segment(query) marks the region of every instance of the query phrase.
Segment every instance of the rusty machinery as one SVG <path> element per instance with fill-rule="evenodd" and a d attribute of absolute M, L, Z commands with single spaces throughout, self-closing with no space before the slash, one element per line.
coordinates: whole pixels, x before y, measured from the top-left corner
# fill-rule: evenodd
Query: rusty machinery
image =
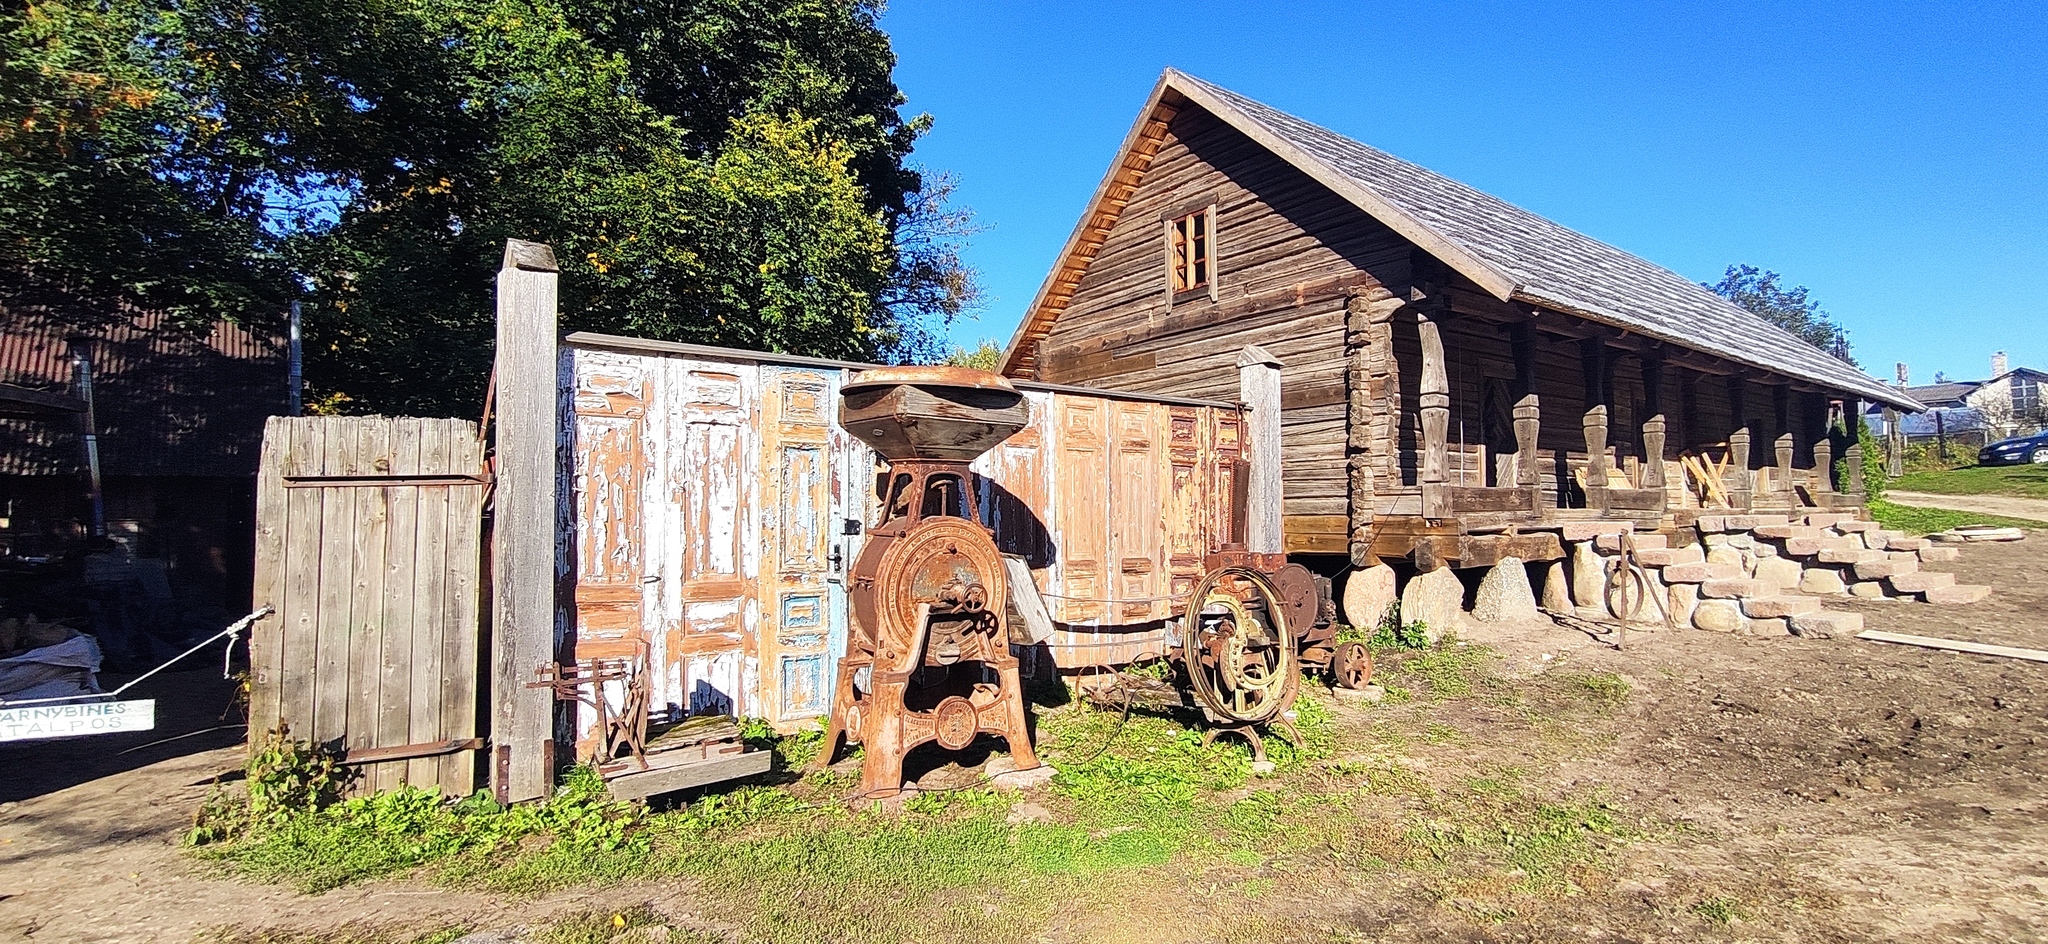
<path fill-rule="evenodd" d="M 881 515 L 848 577 L 853 620 L 847 655 L 840 663 L 826 746 L 817 763 L 830 763 L 841 741 L 864 744 L 862 795 L 880 797 L 901 791 L 904 757 L 928 741 L 948 750 L 964 749 L 982 732 L 1005 738 L 1019 770 L 1039 766 L 1026 727 L 1024 696 L 1005 618 L 1010 591 L 1001 554 L 982 520 L 970 462 L 1027 425 L 1031 416 L 1021 394 L 999 375 L 951 366 L 865 370 L 841 388 L 840 425 L 888 462 Z M 1336 642 L 1329 582 L 1279 554 L 1253 553 L 1231 543 L 1205 560 L 1205 573 L 1182 603 L 1174 653 L 1193 703 L 1217 730 L 1237 731 L 1262 752 L 1256 728 L 1280 725 L 1296 697 L 1303 669 L 1329 673 L 1335 684 L 1361 688 L 1370 677 L 1372 661 L 1362 644 Z"/>
<path fill-rule="evenodd" d="M 927 741 L 952 751 L 967 748 L 982 732 L 1004 737 L 1019 770 L 1040 766 L 1030 743 L 1018 663 L 1011 650 L 1004 615 L 1009 594 L 1002 559 L 990 531 L 982 526 L 969 462 L 1029 424 L 1029 411 L 1020 392 L 996 374 L 948 366 L 864 370 L 841 389 L 840 426 L 873 448 L 888 465 L 882 515 L 849 573 L 848 590 L 854 618 L 847 654 L 841 661 L 822 763 L 831 761 L 841 739 L 864 745 L 862 796 L 881 797 L 901 791 L 904 757 Z"/>

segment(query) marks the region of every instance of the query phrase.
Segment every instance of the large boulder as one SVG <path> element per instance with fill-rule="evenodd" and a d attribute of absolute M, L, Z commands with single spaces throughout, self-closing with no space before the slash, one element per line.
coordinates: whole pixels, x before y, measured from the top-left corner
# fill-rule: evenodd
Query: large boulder
<path fill-rule="evenodd" d="M 1569 580 L 1564 562 L 1552 561 L 1546 568 L 1543 580 L 1541 605 L 1544 610 L 1556 614 L 1571 614 L 1574 609 L 1569 588 Z"/>
<path fill-rule="evenodd" d="M 1401 592 L 1400 603 L 1401 620 L 1406 624 L 1421 622 L 1425 628 L 1427 637 L 1432 643 L 1455 629 L 1463 605 L 1464 586 L 1450 568 L 1440 568 L 1411 578 Z"/>
<path fill-rule="evenodd" d="M 1395 575 L 1391 567 L 1384 564 L 1378 564 L 1369 567 L 1355 568 L 1346 576 L 1341 600 L 1342 614 L 1347 625 L 1369 630 L 1380 625 L 1388 610 L 1398 599 Z"/>
<path fill-rule="evenodd" d="M 1484 623 L 1503 623 L 1534 619 L 1540 617 L 1533 589 L 1528 579 L 1526 567 L 1519 558 L 1505 557 L 1489 570 L 1479 585 L 1472 614 L 1477 621 Z"/>
<path fill-rule="evenodd" d="M 1743 630 L 1747 621 L 1734 601 L 1709 599 L 1700 601 L 1694 611 L 1692 622 L 1697 629 L 1727 633 L 1735 633 Z"/>
<path fill-rule="evenodd" d="M 1592 542 L 1588 541 L 1573 545 L 1570 559 L 1571 567 L 1571 586 L 1574 602 L 1581 607 L 1596 607 L 1604 609 L 1603 593 L 1606 579 L 1604 558 L 1596 552 Z"/>

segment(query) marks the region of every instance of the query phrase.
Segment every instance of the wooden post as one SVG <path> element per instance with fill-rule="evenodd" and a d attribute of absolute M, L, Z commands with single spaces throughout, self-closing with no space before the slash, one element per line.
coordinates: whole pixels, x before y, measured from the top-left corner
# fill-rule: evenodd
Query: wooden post
<path fill-rule="evenodd" d="M 1813 444 L 1814 465 L 1810 481 L 1810 491 L 1817 495 L 1833 492 L 1832 467 L 1832 442 L 1830 438 L 1824 437 Z"/>
<path fill-rule="evenodd" d="M 1539 397 L 1532 393 L 1522 397 L 1514 409 L 1514 430 L 1518 448 L 1516 486 L 1535 488 L 1540 482 L 1539 458 L 1537 453 L 1540 430 L 1540 414 Z"/>
<path fill-rule="evenodd" d="M 1370 550 L 1376 511 L 1379 450 L 1386 447 L 1375 432 L 1389 418 L 1384 397 L 1375 381 L 1375 361 L 1392 360 L 1382 336 L 1394 314 L 1407 303 L 1399 297 L 1353 297 L 1347 302 L 1346 345 L 1346 384 L 1347 406 L 1346 439 L 1348 529 L 1348 551 L 1353 567 L 1367 567 L 1379 562 Z"/>
<path fill-rule="evenodd" d="M 1281 396 L 1280 361 L 1258 345 L 1247 345 L 1236 360 L 1240 373 L 1240 398 L 1247 408 L 1244 435 L 1245 454 L 1249 460 L 1246 507 L 1246 550 L 1256 553 L 1284 553 L 1282 509 Z"/>
<path fill-rule="evenodd" d="M 1443 345 L 1438 324 L 1425 312 L 1418 312 L 1418 325 L 1422 358 L 1419 388 L 1419 403 L 1423 448 L 1418 481 L 1422 489 L 1423 518 L 1432 520 L 1447 517 L 1442 488 L 1447 479 L 1448 455 L 1449 391 Z"/>
<path fill-rule="evenodd" d="M 1666 484 L 1664 458 L 1666 435 L 1666 419 L 1660 412 L 1647 420 L 1643 426 L 1644 459 L 1641 488 L 1663 490 Z"/>
<path fill-rule="evenodd" d="M 1794 437 L 1788 432 L 1777 437 L 1774 443 L 1776 465 L 1775 480 L 1772 484 L 1771 491 L 1792 491 L 1792 461 L 1794 449 Z"/>
<path fill-rule="evenodd" d="M 1729 435 L 1729 455 L 1727 476 L 1731 479 L 1724 484 L 1732 507 L 1739 509 L 1751 508 L 1753 480 L 1750 468 L 1750 431 L 1746 426 L 1737 429 Z"/>
<path fill-rule="evenodd" d="M 1609 360 L 1605 337 L 1584 338 L 1580 342 L 1585 404 L 1588 408 L 1608 405 L 1611 389 L 1608 383 Z"/>
<path fill-rule="evenodd" d="M 1587 455 L 1584 490 L 1588 493 L 1588 507 L 1600 507 L 1603 502 L 1597 496 L 1607 488 L 1609 466 L 1607 453 L 1608 431 L 1608 410 L 1603 404 L 1588 409 L 1583 416 L 1582 425 Z"/>
<path fill-rule="evenodd" d="M 1509 336 L 1515 371 L 1513 395 L 1519 400 L 1534 394 L 1536 361 L 1535 344 L 1532 327 L 1528 321 L 1520 321 L 1509 325 Z"/>
<path fill-rule="evenodd" d="M 555 660 L 557 376 L 557 264 L 550 246 L 508 239 L 497 283 L 495 482 L 492 563 L 492 711 L 493 782 L 501 801 L 513 802 L 544 798 L 552 789 L 554 695 L 550 689 L 526 687 L 536 678 L 536 669 Z"/>

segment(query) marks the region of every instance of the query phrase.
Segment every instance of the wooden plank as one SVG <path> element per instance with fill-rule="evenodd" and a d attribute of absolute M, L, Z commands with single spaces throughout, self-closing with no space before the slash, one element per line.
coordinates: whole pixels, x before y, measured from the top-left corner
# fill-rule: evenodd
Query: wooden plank
<path fill-rule="evenodd" d="M 250 681 L 249 740 L 252 745 L 260 742 L 262 733 L 275 727 L 279 714 L 284 650 L 286 549 L 289 524 L 286 495 L 280 484 L 295 425 L 286 417 L 270 417 L 266 422 L 256 485 L 256 527 L 252 596 L 255 606 L 270 605 L 277 611 L 253 625 L 249 643 Z"/>
<path fill-rule="evenodd" d="M 355 597 L 354 554 L 356 542 L 356 511 L 354 490 L 322 489 L 316 493 L 321 507 L 318 517 L 319 603 L 314 633 L 316 651 L 312 682 L 313 706 L 310 726 L 302 733 L 315 744 L 327 744 L 347 738 L 350 697 L 350 631 Z M 354 470 L 361 418 L 345 417 L 326 423 L 324 448 L 321 459 L 321 474 L 344 475 Z"/>
<path fill-rule="evenodd" d="M 348 624 L 347 732 L 344 743 L 347 750 L 378 748 L 382 674 L 382 650 L 387 631 L 383 598 L 389 531 L 389 488 L 337 489 L 350 498 L 356 520 L 351 548 L 351 618 Z M 388 469 L 391 420 L 384 417 L 364 417 L 355 422 L 356 447 L 350 474 L 378 475 Z M 396 787 L 396 776 L 387 764 L 369 769 L 356 788 L 370 793 Z"/>
<path fill-rule="evenodd" d="M 444 621 L 439 630 L 442 653 L 439 669 L 440 733 L 444 738 L 465 738 L 481 734 L 478 718 L 480 701 L 482 620 L 482 517 L 484 494 L 478 490 L 465 489 L 448 492 Z M 448 469 L 477 475 L 483 471 L 483 448 L 477 425 L 465 420 L 442 420 L 443 436 L 447 443 Z M 477 756 L 466 751 L 439 758 L 439 782 L 444 792 L 465 796 L 476 788 Z M 549 646 L 554 645 L 550 623 Z M 552 560 L 553 545 L 547 547 Z"/>
<path fill-rule="evenodd" d="M 498 410 L 496 433 L 497 477 L 494 517 L 492 635 L 493 745 L 508 754 L 505 780 L 496 785 L 502 801 L 521 801 L 545 797 L 552 787 L 553 771 L 546 768 L 554 735 L 551 691 L 525 687 L 536 667 L 554 659 L 557 389 L 557 268 L 551 248 L 542 244 L 509 239 L 497 281 L 496 391 Z"/>
<path fill-rule="evenodd" d="M 1240 352 L 1237 363 L 1240 374 L 1240 399 L 1248 405 L 1244 444 L 1248 467 L 1246 549 L 1253 553 L 1284 553 L 1282 514 L 1281 364 L 1273 355 L 1256 346 L 1248 346 Z"/>
<path fill-rule="evenodd" d="M 451 563 L 446 553 L 451 507 L 458 493 L 445 489 L 420 489 L 415 496 L 415 532 L 412 549 L 416 583 L 411 601 L 408 647 L 413 655 L 408 677 L 407 740 L 411 743 L 423 743 L 475 733 L 471 731 L 451 731 L 442 723 L 441 710 L 445 682 L 443 649 L 446 635 L 443 620 Z M 448 426 L 438 422 L 420 423 L 415 459 L 418 469 L 444 469 L 448 467 Z M 408 760 L 408 776 L 416 785 L 442 784 L 442 762 L 438 757 Z"/>
<path fill-rule="evenodd" d="M 312 737 L 314 729 L 323 554 L 322 530 L 323 496 L 319 491 L 299 490 L 284 494 L 286 529 L 279 549 L 284 599 L 278 602 L 280 631 L 279 671 L 276 684 L 279 693 L 278 713 L 274 721 L 302 739 Z M 284 456 L 283 472 L 319 469 L 323 463 L 328 423 L 302 418 L 287 421 L 291 434 Z M 252 748 L 260 743 L 260 738 L 250 737 Z"/>
<path fill-rule="evenodd" d="M 1857 633 L 1856 638 L 1865 640 L 1975 654 L 2040 662 L 2048 662 L 2048 650 L 2016 647 L 1872 630 Z"/>
<path fill-rule="evenodd" d="M 376 602 L 381 610 L 382 635 L 378 670 L 375 747 L 414 743 L 410 736 L 410 716 L 413 697 L 411 671 L 415 659 L 413 605 L 419 574 L 416 557 L 418 495 L 425 489 L 415 486 L 391 486 L 383 489 L 388 517 L 384 558 L 383 592 Z M 402 417 L 389 421 L 388 472 L 396 478 L 418 475 L 421 421 Z M 433 783 L 432 777 L 420 777 L 409 762 L 402 761 L 373 767 L 383 789 L 410 782 L 425 787 Z"/>
<path fill-rule="evenodd" d="M 690 762 L 667 766 L 663 754 L 649 755 L 650 770 L 634 771 L 606 778 L 606 787 L 614 798 L 622 800 L 640 799 L 665 793 L 716 783 L 767 772 L 770 768 L 773 752 L 763 750 L 738 752 L 701 759 L 693 757 Z"/>

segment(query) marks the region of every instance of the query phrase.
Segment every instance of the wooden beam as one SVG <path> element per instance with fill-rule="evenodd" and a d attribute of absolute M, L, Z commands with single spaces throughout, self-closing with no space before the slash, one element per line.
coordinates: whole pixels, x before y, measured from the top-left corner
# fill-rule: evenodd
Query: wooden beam
<path fill-rule="evenodd" d="M 1660 413 L 1651 417 L 1643 426 L 1644 456 L 1642 480 L 1640 484 L 1643 489 L 1663 490 L 1666 484 L 1665 459 L 1666 422 L 1664 416 Z"/>
<path fill-rule="evenodd" d="M 1536 488 L 1540 483 L 1538 444 L 1541 429 L 1539 397 L 1532 392 L 1521 398 L 1514 408 L 1513 416 L 1514 430 L 1517 442 L 1517 465 L 1516 485 L 1526 488 Z"/>
<path fill-rule="evenodd" d="M 1247 406 L 1243 446 L 1250 463 L 1248 471 L 1246 549 L 1254 553 L 1284 553 L 1284 533 L 1282 523 L 1283 486 L 1281 436 L 1281 363 L 1271 353 L 1256 345 L 1247 345 L 1236 360 L 1240 375 L 1240 398 Z"/>
<path fill-rule="evenodd" d="M 1872 630 L 1857 633 L 1856 638 L 1871 641 L 1913 646 L 1973 654 L 1985 655 L 2039 662 L 2048 662 L 2048 651 L 2037 649 L 2007 646 Z"/>
<path fill-rule="evenodd" d="M 1447 479 L 1448 455 L 1449 389 L 1443 345 L 1439 326 L 1426 309 L 1417 314 L 1422 357 L 1419 391 L 1419 406 L 1423 445 L 1418 481 L 1423 491 L 1423 518 L 1438 519 L 1448 516 L 1441 504 L 1441 487 Z"/>
<path fill-rule="evenodd" d="M 492 730 L 494 788 L 503 802 L 543 799 L 553 788 L 553 692 L 528 686 L 538 668 L 555 660 L 557 380 L 557 265 L 549 245 L 508 239 L 497 282 L 496 391 L 496 475 L 492 540 Z"/>

